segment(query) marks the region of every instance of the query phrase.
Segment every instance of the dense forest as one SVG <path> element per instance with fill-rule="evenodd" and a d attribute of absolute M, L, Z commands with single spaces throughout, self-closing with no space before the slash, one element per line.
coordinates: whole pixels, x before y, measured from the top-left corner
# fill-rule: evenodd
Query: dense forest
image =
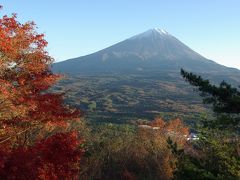
<path fill-rule="evenodd" d="M 168 120 L 176 118 L 184 119 L 184 122 L 192 126 L 205 114 L 212 115 L 206 105 L 202 104 L 201 97 L 195 92 L 192 89 L 179 75 L 179 69 L 178 72 L 170 73 L 166 71 L 162 71 L 158 73 L 151 74 L 151 73 L 142 75 L 136 74 L 112 75 L 108 74 L 102 75 L 94 75 L 90 76 L 84 75 L 67 76 L 56 84 L 51 90 L 56 93 L 66 93 L 65 100 L 66 104 L 81 109 L 85 112 L 85 118 L 94 123 L 103 122 L 120 124 L 133 123 L 139 120 L 146 120 L 153 119 L 157 116 L 161 116 Z M 171 73 L 173 77 L 171 79 Z"/>
<path fill-rule="evenodd" d="M 0 158 L 0 179 L 132 179 L 240 179 L 240 141 L 239 137 L 240 123 L 240 89 L 233 87 L 228 83 L 224 81 L 218 85 L 214 85 L 208 80 L 182 69 L 178 77 L 185 79 L 200 95 L 196 95 L 196 106 L 202 108 L 203 112 L 202 116 L 194 115 L 190 112 L 191 118 L 197 117 L 197 122 L 188 124 L 183 113 L 180 117 L 170 116 L 175 118 L 164 119 L 164 113 L 148 116 L 144 116 L 141 120 L 141 114 L 135 114 L 139 120 L 133 122 L 127 121 L 118 124 L 106 122 L 94 123 L 85 117 L 84 107 L 71 107 L 71 99 L 64 100 L 68 92 L 58 91 L 58 85 L 54 86 L 63 77 L 50 71 L 53 60 L 46 50 L 47 42 L 42 34 L 36 33 L 36 27 L 33 22 L 19 23 L 15 14 L 11 16 L 4 16 L 0 20 Z M 129 99 L 127 107 L 136 101 L 141 101 L 141 97 L 145 97 L 145 92 L 136 92 L 136 97 Z M 116 97 L 118 101 L 125 99 L 119 91 Z M 141 103 L 147 108 L 152 107 L 157 108 L 154 104 L 147 104 Z M 108 102 L 108 108 L 114 112 L 113 103 Z M 88 108 L 92 109 L 96 108 L 93 100 Z M 202 97 L 204 105 L 200 105 L 199 98 Z M 175 103 L 173 107 L 179 108 L 180 104 Z M 188 105 L 184 104 L 183 109 L 187 111 Z M 165 88 L 171 88 L 169 84 L 165 84 Z M 206 104 L 212 110 L 206 110 Z M 174 112 L 174 108 L 166 113 Z M 128 91 L 128 87 L 122 91 Z M 85 97 L 83 92 L 81 98 Z"/>

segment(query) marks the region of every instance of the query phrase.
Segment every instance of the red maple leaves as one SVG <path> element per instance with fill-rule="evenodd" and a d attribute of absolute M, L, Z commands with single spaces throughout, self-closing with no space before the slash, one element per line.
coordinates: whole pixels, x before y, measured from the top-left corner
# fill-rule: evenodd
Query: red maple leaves
<path fill-rule="evenodd" d="M 83 152 L 79 147 L 81 141 L 79 141 L 76 133 L 59 133 L 46 139 L 44 139 L 38 142 L 33 146 L 28 147 L 22 146 L 8 152 L 2 152 L 0 161 L 1 162 L 0 174 L 0 178 L 17 179 L 48 179 L 69 178 L 74 178 L 78 173 L 78 169 L 79 165 L 78 163 Z"/>
<path fill-rule="evenodd" d="M 65 106 L 63 103 L 63 95 L 51 93 L 47 91 L 61 76 L 51 73 L 50 66 L 53 60 L 48 54 L 45 48 L 47 44 L 43 34 L 38 34 L 35 30 L 35 25 L 32 21 L 24 24 L 19 23 L 15 14 L 10 17 L 4 15 L 0 22 L 0 179 L 50 179 L 67 178 L 71 179 L 76 177 L 79 169 L 79 161 L 83 152 L 80 147 L 82 141 L 78 136 L 76 132 L 70 132 L 66 130 L 72 120 L 79 120 L 81 113 L 78 111 Z"/>

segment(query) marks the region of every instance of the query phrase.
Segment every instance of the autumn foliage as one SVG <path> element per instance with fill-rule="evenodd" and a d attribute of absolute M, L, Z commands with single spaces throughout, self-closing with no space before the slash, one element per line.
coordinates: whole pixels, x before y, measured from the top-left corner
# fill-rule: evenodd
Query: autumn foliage
<path fill-rule="evenodd" d="M 82 154 L 82 150 L 79 147 L 82 141 L 76 132 L 69 132 L 68 128 L 72 121 L 78 121 L 81 114 L 77 111 L 66 107 L 63 103 L 63 94 L 54 94 L 47 91 L 61 76 L 51 73 L 50 66 L 53 61 L 45 49 L 47 42 L 44 38 L 44 34 L 39 34 L 35 31 L 36 27 L 33 22 L 29 22 L 22 24 L 17 21 L 15 13 L 11 17 L 5 16 L 0 20 L 0 179 L 48 179 L 69 178 L 75 178 L 78 172 L 79 167 L 78 163 Z"/>
<path fill-rule="evenodd" d="M 184 125 L 184 123 L 179 119 L 178 118 L 170 121 L 166 122 L 162 119 L 161 118 L 157 118 L 149 124 L 151 125 L 151 126 L 157 130 L 158 130 L 159 133 L 163 133 L 166 137 L 169 137 L 175 142 L 179 145 L 183 146 L 187 141 L 187 138 L 189 134 L 189 128 Z"/>
<path fill-rule="evenodd" d="M 183 150 L 187 141 L 188 129 L 181 120 L 177 119 L 169 121 L 165 121 L 160 118 L 158 118 L 153 121 L 149 121 L 136 126 L 124 125 L 116 125 L 108 124 L 99 126 L 88 142 L 87 147 L 89 155 L 82 158 L 81 179 L 127 179 L 131 180 L 138 179 L 151 179 L 156 180 L 161 179 L 166 180 L 174 178 L 174 174 L 177 169 L 178 159 L 168 143 L 169 136 L 176 145 L 177 150 Z"/>
<path fill-rule="evenodd" d="M 15 179 L 59 179 L 59 177 L 70 178 L 74 178 L 78 173 L 78 163 L 80 159 L 82 152 L 78 147 L 80 143 L 77 139 L 77 133 L 59 133 L 52 136 L 47 139 L 44 139 L 38 142 L 33 146 L 27 147 L 23 146 L 13 149 L 9 152 L 4 152 L 0 154 L 4 157 L 4 161 L 2 166 L 0 170 L 0 177 L 4 178 Z"/>

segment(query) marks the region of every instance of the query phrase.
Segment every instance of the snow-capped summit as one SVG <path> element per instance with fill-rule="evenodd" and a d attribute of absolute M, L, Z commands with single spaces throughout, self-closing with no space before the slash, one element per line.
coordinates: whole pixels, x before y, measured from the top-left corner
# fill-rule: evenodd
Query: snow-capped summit
<path fill-rule="evenodd" d="M 169 33 L 163 29 L 157 28 L 152 29 L 155 31 L 156 31 L 162 35 L 167 35 Z"/>
<path fill-rule="evenodd" d="M 163 29 L 157 28 L 152 28 L 154 29 L 150 29 L 140 34 L 134 36 L 129 39 L 134 39 L 139 38 L 139 39 L 151 36 L 160 36 L 158 35 L 163 36 L 170 35 L 168 32 Z"/>

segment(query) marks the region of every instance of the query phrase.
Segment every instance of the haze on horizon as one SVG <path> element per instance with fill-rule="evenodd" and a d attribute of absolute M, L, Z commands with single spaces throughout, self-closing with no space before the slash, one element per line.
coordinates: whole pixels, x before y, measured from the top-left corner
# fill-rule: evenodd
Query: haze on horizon
<path fill-rule="evenodd" d="M 203 0 L 198 2 L 185 0 L 168 2 L 160 0 L 144 1 L 141 2 L 136 0 L 130 2 L 126 0 L 117 2 L 103 1 L 84 1 L 72 0 L 71 2 L 63 1 L 62 2 L 54 0 L 50 1 L 45 0 L 39 1 L 35 1 L 25 0 L 21 1 L 13 0 L 3 0 L 1 3 L 4 7 L 1 12 L 1 16 L 5 14 L 17 13 L 20 21 L 23 22 L 31 20 L 35 22 L 39 28 L 39 32 L 44 32 L 49 43 L 48 50 L 53 57 L 58 61 L 64 60 L 89 54 L 100 50 L 152 28 L 158 27 L 167 31 L 176 37 L 197 52 L 206 57 L 226 66 L 233 67 L 240 69 L 240 56 L 239 52 L 240 48 L 239 44 L 240 40 L 240 25 L 239 21 L 240 13 L 239 9 L 240 5 L 240 1 L 234 0 L 211 1 Z"/>

